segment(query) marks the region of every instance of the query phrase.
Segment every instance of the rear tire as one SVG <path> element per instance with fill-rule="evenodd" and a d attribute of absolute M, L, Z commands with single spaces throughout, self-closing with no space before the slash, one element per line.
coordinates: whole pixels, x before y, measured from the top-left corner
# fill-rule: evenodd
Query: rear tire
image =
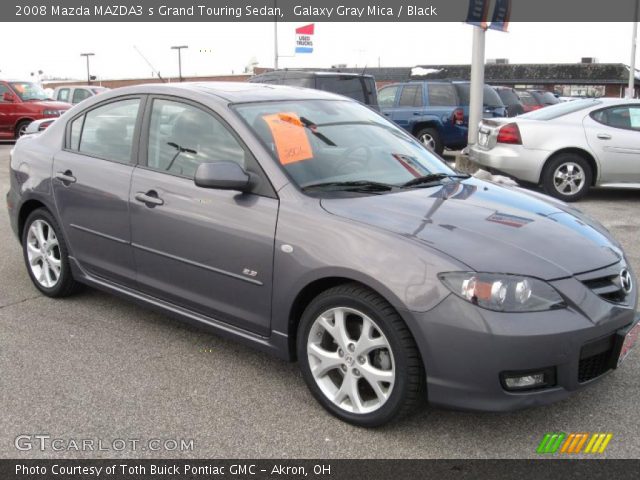
<path fill-rule="evenodd" d="M 68 250 L 61 229 L 52 214 L 42 207 L 33 211 L 27 218 L 22 235 L 23 256 L 28 273 L 36 288 L 46 296 L 55 298 L 68 296 L 78 290 L 79 285 L 73 278 L 68 259 Z"/>
<path fill-rule="evenodd" d="M 582 199 L 587 193 L 592 183 L 594 173 L 588 161 L 581 155 L 574 153 L 563 153 L 556 156 L 549 161 L 545 167 L 542 176 L 542 185 L 546 193 L 552 196 L 567 202 L 573 202 Z"/>
<path fill-rule="evenodd" d="M 410 332 L 399 315 L 389 303 L 374 292 L 356 283 L 348 283 L 330 289 L 322 293 L 311 302 L 303 313 L 298 331 L 297 352 L 302 374 L 313 396 L 331 414 L 349 423 L 364 427 L 374 427 L 382 425 L 413 410 L 425 397 L 425 372 L 418 349 Z"/>
<path fill-rule="evenodd" d="M 441 139 L 440 135 L 436 129 L 432 128 L 424 128 L 419 131 L 416 135 L 416 137 L 424 146 L 438 155 L 442 155 L 444 150 L 444 146 Z"/>

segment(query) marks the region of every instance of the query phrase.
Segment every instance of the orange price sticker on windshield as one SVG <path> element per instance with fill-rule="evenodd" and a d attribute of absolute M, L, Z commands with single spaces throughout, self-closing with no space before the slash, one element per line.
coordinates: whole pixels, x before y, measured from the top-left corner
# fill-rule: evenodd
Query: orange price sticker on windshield
<path fill-rule="evenodd" d="M 294 113 L 279 113 L 262 116 L 268 125 L 273 136 L 280 163 L 285 165 L 313 158 L 313 152 L 304 128 L 304 126 L 299 117 Z"/>

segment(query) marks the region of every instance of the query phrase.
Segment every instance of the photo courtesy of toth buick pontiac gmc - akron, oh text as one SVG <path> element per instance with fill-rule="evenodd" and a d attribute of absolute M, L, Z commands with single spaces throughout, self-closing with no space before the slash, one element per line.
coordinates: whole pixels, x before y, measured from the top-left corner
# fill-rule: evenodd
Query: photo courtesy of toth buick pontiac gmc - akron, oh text
<path fill-rule="evenodd" d="M 371 427 L 381 425 L 426 403 L 462 409 L 504 411 L 550 403 L 564 398 L 621 366 L 639 334 L 636 279 L 621 246 L 602 225 L 567 204 L 533 191 L 481 181 L 453 170 L 423 145 L 375 111 L 355 101 L 328 92 L 256 83 L 179 83 L 119 88 L 88 99 L 70 109 L 41 133 L 36 126 L 18 140 L 12 152 L 7 202 L 12 227 L 22 246 L 26 270 L 37 289 L 51 298 L 71 295 L 82 283 L 110 292 L 292 361 L 297 360 L 311 393 L 326 410 L 349 423 Z"/>

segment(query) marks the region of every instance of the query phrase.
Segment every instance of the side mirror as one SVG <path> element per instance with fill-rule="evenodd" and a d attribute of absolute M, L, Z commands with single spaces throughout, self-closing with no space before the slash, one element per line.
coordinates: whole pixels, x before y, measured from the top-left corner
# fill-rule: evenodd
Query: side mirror
<path fill-rule="evenodd" d="M 15 102 L 16 100 L 15 96 L 13 93 L 9 92 L 4 92 L 3 97 L 3 101 L 6 102 Z"/>
<path fill-rule="evenodd" d="M 210 188 L 228 190 L 237 190 L 243 192 L 248 191 L 250 187 L 250 176 L 241 166 L 234 162 L 228 161 L 222 161 L 224 162 L 206 163 L 200 164 L 197 169 L 195 174 L 194 181 L 196 186 L 204 188 Z"/>

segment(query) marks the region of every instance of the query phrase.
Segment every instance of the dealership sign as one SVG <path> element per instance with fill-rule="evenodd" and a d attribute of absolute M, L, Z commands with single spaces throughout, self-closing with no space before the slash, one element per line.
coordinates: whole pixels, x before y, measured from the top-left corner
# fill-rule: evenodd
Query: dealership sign
<path fill-rule="evenodd" d="M 501 31 L 507 31 L 509 21 L 511 13 L 511 0 L 469 0 L 469 6 L 467 16 L 466 23 L 486 29 L 488 28 Z M 491 17 L 491 24 L 488 24 L 490 7 L 493 2 L 493 13 Z"/>
<path fill-rule="evenodd" d="M 295 53 L 313 53 L 313 46 L 314 24 L 311 24 L 297 28 L 295 32 L 296 36 L 296 44 Z"/>

